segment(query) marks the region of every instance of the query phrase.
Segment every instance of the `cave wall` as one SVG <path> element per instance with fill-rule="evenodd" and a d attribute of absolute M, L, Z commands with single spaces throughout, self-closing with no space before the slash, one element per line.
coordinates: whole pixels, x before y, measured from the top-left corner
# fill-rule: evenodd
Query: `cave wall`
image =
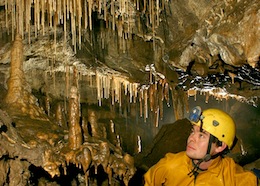
<path fill-rule="evenodd" d="M 13 121 L 4 122 L 3 126 L 8 125 L 8 132 L 4 130 L 1 136 L 5 142 L 14 143 L 18 141 L 22 151 L 27 152 L 29 148 L 38 146 L 36 154 L 42 154 L 47 149 L 60 150 L 61 146 L 56 147 L 60 139 L 65 145 L 68 141 L 67 127 L 71 86 L 77 88 L 81 114 L 81 124 L 91 123 L 94 131 L 88 131 L 85 127 L 85 141 L 89 140 L 89 135 L 95 135 L 103 140 L 105 134 L 109 141 L 110 147 L 115 154 L 119 153 L 122 162 L 121 153 L 127 152 L 134 156 L 146 148 L 164 125 L 186 117 L 189 109 L 200 104 L 203 108 L 216 107 L 223 109 L 232 115 L 237 123 L 238 133 L 242 140 L 239 152 L 236 156 L 236 160 L 244 164 L 258 159 L 259 150 L 256 137 L 259 132 L 259 87 L 260 83 L 259 66 L 260 43 L 259 38 L 260 15 L 259 10 L 260 4 L 258 0 L 249 1 L 243 0 L 210 1 L 204 0 L 160 1 L 159 9 L 154 8 L 155 13 L 150 10 L 148 5 L 141 1 L 138 8 L 129 0 L 129 12 L 127 22 L 123 24 L 120 16 L 110 15 L 106 21 L 95 4 L 90 8 L 92 27 L 75 32 L 71 19 L 66 19 L 67 28 L 64 22 L 48 28 L 49 21 L 46 17 L 45 30 L 43 35 L 43 25 L 36 29 L 33 16 L 29 31 L 23 32 L 20 42 L 21 48 L 20 55 L 13 63 L 19 62 L 19 75 L 11 82 L 20 81 L 11 89 L 9 83 L 12 78 L 12 48 L 14 48 L 16 33 L 21 32 L 19 24 L 13 26 L 10 12 L 6 14 L 5 4 L 12 2 L 1 0 L 0 5 L 0 74 L 1 108 L 8 113 Z M 28 160 L 21 170 L 29 168 L 29 164 L 45 167 L 47 171 L 55 175 L 57 166 L 63 165 L 67 156 L 75 164 L 81 161 L 74 160 L 65 149 L 61 160 L 55 156 L 54 160 L 50 160 L 50 154 L 45 153 L 46 162 L 50 162 L 55 164 L 44 164 L 43 160 Z M 7 157 L 19 161 L 19 150 L 13 150 L 10 156 L 6 151 L 1 153 L 3 157 Z M 16 139 L 10 138 L 9 130 L 21 130 L 17 135 L 23 137 Z M 88 151 L 83 144 L 82 150 L 75 153 L 79 156 L 86 155 Z M 95 120 L 89 121 L 89 110 L 95 110 Z M 112 120 L 115 125 L 116 134 L 109 135 Z M 2 163 L 3 171 L 8 172 L 8 166 Z M 100 160 L 104 157 L 98 155 L 92 159 Z M 103 127 L 95 131 L 96 123 Z M 95 141 L 93 149 L 100 142 Z M 36 4 L 32 4 L 32 10 L 36 8 Z M 117 10 L 125 14 L 122 8 Z M 45 132 L 38 132 L 43 128 Z M 36 140 L 32 137 L 36 133 Z M 6 24 L 6 15 L 9 16 Z M 51 129 L 46 132 L 44 128 Z M 103 129 L 108 132 L 103 134 Z M 82 42 L 78 44 L 80 37 Z M 122 163 L 128 166 L 128 162 Z M 115 25 L 112 18 L 116 20 Z M 104 150 L 103 155 L 107 155 Z"/>

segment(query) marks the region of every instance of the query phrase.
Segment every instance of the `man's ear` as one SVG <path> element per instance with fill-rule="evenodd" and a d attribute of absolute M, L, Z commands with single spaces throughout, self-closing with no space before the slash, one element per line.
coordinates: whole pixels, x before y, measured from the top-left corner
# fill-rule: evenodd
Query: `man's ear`
<path fill-rule="evenodd" d="M 217 146 L 215 150 L 218 154 L 219 153 L 223 151 L 227 146 L 223 141 L 221 146 Z"/>

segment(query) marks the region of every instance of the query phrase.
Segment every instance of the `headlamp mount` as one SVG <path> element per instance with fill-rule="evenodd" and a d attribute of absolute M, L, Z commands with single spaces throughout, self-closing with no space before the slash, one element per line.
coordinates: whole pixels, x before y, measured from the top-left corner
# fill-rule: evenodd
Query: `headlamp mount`
<path fill-rule="evenodd" d="M 188 118 L 189 118 L 190 121 L 195 122 L 197 123 L 200 119 L 201 121 L 201 118 L 202 110 L 200 106 L 197 106 L 193 108 Z"/>

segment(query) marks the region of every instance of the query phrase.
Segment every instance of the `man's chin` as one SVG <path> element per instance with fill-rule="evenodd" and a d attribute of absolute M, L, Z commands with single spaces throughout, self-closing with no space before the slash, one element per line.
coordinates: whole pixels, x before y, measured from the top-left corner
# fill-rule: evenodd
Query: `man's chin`
<path fill-rule="evenodd" d="M 199 158 L 193 154 L 187 151 L 186 150 L 186 154 L 190 159 L 195 160 L 199 160 L 201 158 Z"/>

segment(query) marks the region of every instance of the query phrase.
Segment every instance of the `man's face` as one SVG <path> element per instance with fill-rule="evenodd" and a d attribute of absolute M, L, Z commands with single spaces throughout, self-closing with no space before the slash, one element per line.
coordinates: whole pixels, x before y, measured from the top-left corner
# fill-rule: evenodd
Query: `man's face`
<path fill-rule="evenodd" d="M 208 146 L 209 139 L 211 134 L 203 130 L 201 132 L 199 126 L 193 125 L 192 131 L 191 132 L 189 136 L 187 141 L 186 152 L 187 156 L 191 158 L 192 159 L 196 160 L 204 158 L 204 157 L 206 154 Z"/>

